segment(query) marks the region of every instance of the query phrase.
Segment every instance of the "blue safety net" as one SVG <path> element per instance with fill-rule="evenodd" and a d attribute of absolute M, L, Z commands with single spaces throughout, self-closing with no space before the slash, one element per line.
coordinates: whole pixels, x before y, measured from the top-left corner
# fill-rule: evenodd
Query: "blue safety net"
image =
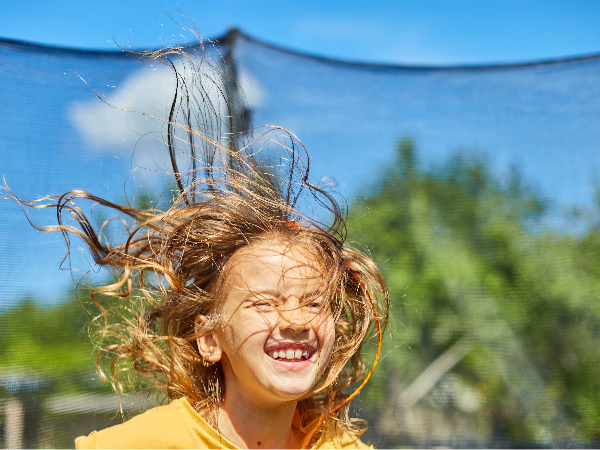
<path fill-rule="evenodd" d="M 235 31 L 204 48 L 204 52 L 235 79 L 246 126 L 277 125 L 294 132 L 308 149 L 313 180 L 328 177 L 347 200 L 349 239 L 372 254 L 384 273 L 391 292 L 391 324 L 386 333 L 380 366 L 372 382 L 353 403 L 353 412 L 370 423 L 363 440 L 378 446 L 520 447 L 593 446 L 600 442 L 600 55 L 524 64 L 462 67 L 385 66 L 319 58 L 274 47 Z M 164 123 L 149 116 L 167 119 L 174 88 L 173 72 L 163 65 L 144 62 L 127 51 L 91 52 L 0 40 L 0 169 L 9 188 L 20 198 L 31 199 L 82 189 L 116 203 L 135 202 L 171 189 L 173 178 L 164 140 Z M 30 226 L 22 209 L 4 193 L 0 202 L 0 437 L 6 447 L 69 447 L 76 437 L 121 421 L 118 397 L 99 381 L 85 323 L 90 319 L 82 304 L 91 286 L 106 280 L 108 275 L 96 270 L 79 242 L 74 242 L 70 261 L 61 261 L 67 247 L 60 233 L 40 233 Z M 122 402 L 126 418 L 153 402 L 127 393 Z M 56 211 L 25 211 L 35 225 L 56 224 Z M 90 204 L 85 211 L 100 225 L 107 212 Z M 188 46 L 189 55 L 200 55 L 200 46 Z"/>

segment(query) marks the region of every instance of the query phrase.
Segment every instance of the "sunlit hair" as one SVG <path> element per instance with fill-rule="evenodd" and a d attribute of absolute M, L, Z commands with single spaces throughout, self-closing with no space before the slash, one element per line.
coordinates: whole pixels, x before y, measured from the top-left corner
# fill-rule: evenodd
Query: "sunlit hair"
<path fill-rule="evenodd" d="M 322 279 L 326 304 L 335 318 L 335 343 L 333 354 L 316 386 L 297 405 L 305 432 L 317 431 L 313 424 L 335 424 L 343 430 L 360 435 L 365 423 L 348 418 L 348 405 L 335 409 L 346 397 L 342 390 L 366 377 L 361 349 L 376 332 L 375 319 L 385 326 L 388 308 L 388 291 L 378 268 L 369 256 L 346 245 L 345 214 L 328 185 L 313 184 L 309 178 L 309 159 L 303 146 L 294 134 L 277 126 L 247 130 L 240 119 L 242 98 L 230 75 L 205 58 L 202 48 L 174 48 L 137 54 L 140 58 L 171 66 L 176 82 L 176 90 L 165 127 L 165 138 L 179 195 L 166 211 L 118 205 L 80 190 L 31 202 L 18 200 L 24 207 L 57 209 L 58 225 L 38 229 L 63 232 L 70 249 L 70 235 L 76 235 L 85 241 L 96 264 L 113 270 L 113 282 L 94 290 L 91 298 L 100 311 L 95 320 L 101 345 L 98 367 L 102 377 L 122 393 L 124 380 L 131 381 L 135 388 L 160 388 L 170 400 L 185 397 L 210 420 L 224 393 L 223 372 L 220 363 L 204 367 L 195 339 L 221 325 L 221 308 L 227 286 L 226 272 L 240 249 L 250 249 L 275 240 L 312 257 Z M 126 237 L 118 242 L 109 242 L 76 204 L 85 198 L 113 210 L 127 225 Z M 195 319 L 200 313 L 208 319 L 195 328 Z M 132 367 L 144 379 L 130 377 Z M 110 368 L 108 375 L 103 368 L 106 357 Z M 182 162 L 187 163 L 185 171 L 180 169 Z"/>

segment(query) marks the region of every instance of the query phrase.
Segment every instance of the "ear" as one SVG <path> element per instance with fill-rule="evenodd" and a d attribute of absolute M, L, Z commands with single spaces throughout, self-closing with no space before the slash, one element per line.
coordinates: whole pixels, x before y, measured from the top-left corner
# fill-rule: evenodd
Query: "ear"
<path fill-rule="evenodd" d="M 202 332 L 205 332 L 202 325 L 206 322 L 207 318 L 203 315 L 197 315 L 195 319 L 195 331 L 197 336 L 196 340 L 200 355 L 206 361 L 210 363 L 216 363 L 222 358 L 222 349 L 217 339 L 213 333 L 201 335 Z"/>

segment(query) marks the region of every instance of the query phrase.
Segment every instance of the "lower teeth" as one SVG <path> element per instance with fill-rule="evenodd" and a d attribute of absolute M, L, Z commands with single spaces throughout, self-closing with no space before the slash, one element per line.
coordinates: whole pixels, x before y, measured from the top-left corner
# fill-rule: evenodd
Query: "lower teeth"
<path fill-rule="evenodd" d="M 299 359 L 293 358 L 294 359 L 280 358 L 272 358 L 275 359 L 279 359 L 279 360 L 292 362 L 293 361 L 303 361 L 308 359 L 308 357 L 303 356 Z"/>

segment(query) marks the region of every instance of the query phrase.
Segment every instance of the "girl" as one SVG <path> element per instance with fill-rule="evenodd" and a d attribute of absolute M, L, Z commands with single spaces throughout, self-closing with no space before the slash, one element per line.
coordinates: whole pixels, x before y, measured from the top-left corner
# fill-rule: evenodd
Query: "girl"
<path fill-rule="evenodd" d="M 249 131 L 240 126 L 239 94 L 234 95 L 232 80 L 202 58 L 202 68 L 194 64 L 187 49 L 171 48 L 163 52 L 144 52 L 141 56 L 172 66 L 177 86 L 166 127 L 166 139 L 179 195 L 166 211 L 120 206 L 81 191 L 21 204 L 35 208 L 57 207 L 59 225 L 40 229 L 62 231 L 68 241 L 71 233 L 85 240 L 96 263 L 115 272 L 115 281 L 94 291 L 92 297 L 100 312 L 97 318 L 101 347 L 98 366 L 102 378 L 122 394 L 123 373 L 142 375 L 129 378 L 134 388 L 160 389 L 171 403 L 148 411 L 120 425 L 75 439 L 78 448 L 365 448 L 359 438 L 366 426 L 348 416 L 348 401 L 358 393 L 373 371 L 366 374 L 361 354 L 362 345 L 376 333 L 380 347 L 388 306 L 388 292 L 379 270 L 369 257 L 345 245 L 343 212 L 328 188 L 309 182 L 308 157 L 295 135 L 276 127 Z M 128 228 L 122 242 L 108 242 L 101 228 L 98 233 L 75 202 L 86 198 L 116 211 Z M 362 380 L 362 385 L 349 396 L 342 390 Z M 183 154 L 191 166 L 183 176 L 180 168 Z M 108 357 L 111 375 L 105 376 L 101 362 Z M 70 215 L 77 225 L 65 224 L 64 215 Z M 176 145 L 184 141 L 186 154 Z"/>

